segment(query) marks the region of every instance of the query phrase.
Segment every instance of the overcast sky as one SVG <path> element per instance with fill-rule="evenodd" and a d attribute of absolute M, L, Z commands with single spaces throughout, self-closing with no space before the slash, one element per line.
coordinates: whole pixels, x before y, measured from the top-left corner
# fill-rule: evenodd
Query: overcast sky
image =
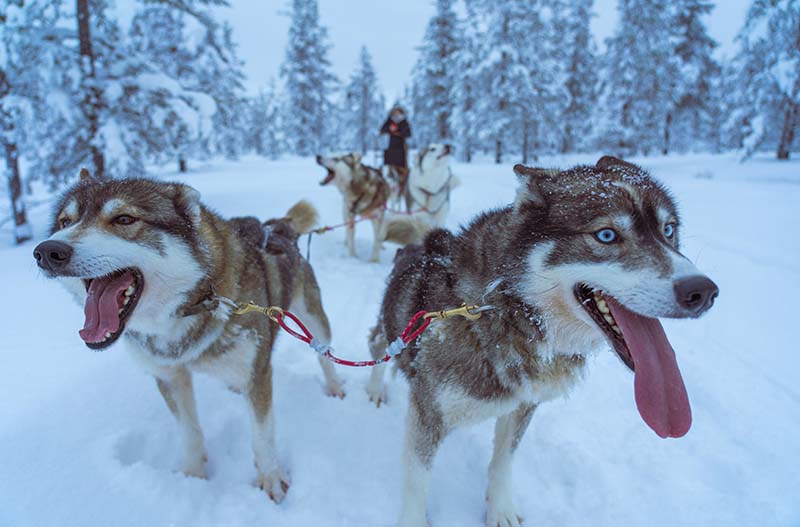
<path fill-rule="evenodd" d="M 427 22 L 433 11 L 433 0 L 319 0 L 322 21 L 328 28 L 332 47 L 330 57 L 336 74 L 342 79 L 347 79 L 355 66 L 360 47 L 365 44 L 371 52 L 381 85 L 389 103 L 402 93 L 416 59 L 416 47 L 420 44 Z M 288 0 L 231 0 L 232 8 L 224 10 L 233 27 L 241 58 L 245 60 L 248 77 L 248 89 L 253 92 L 273 78 L 277 78 L 287 42 L 288 18 L 281 13 L 287 11 Z M 711 35 L 720 43 L 720 53 L 730 55 L 734 52 L 733 40 L 743 23 L 750 0 L 721 0 L 707 21 Z M 617 19 L 616 0 L 595 0 L 595 18 L 592 25 L 595 37 L 599 44 L 612 33 Z"/>

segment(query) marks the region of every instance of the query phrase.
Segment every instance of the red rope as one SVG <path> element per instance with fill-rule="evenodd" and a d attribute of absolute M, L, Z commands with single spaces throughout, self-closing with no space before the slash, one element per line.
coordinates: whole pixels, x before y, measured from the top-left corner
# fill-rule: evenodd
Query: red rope
<path fill-rule="evenodd" d="M 392 356 L 387 353 L 382 359 L 365 361 L 352 361 L 340 358 L 333 354 L 333 350 L 329 347 L 323 352 L 319 351 L 323 346 L 314 343 L 314 337 L 300 319 L 292 313 L 284 310 L 275 314 L 274 319 L 282 329 L 295 338 L 307 344 L 333 362 L 344 366 L 355 367 L 369 367 L 390 361 Z M 414 315 L 401 335 L 401 339 L 404 344 L 408 344 L 421 335 L 430 324 L 432 320 L 431 318 L 425 318 L 427 311 L 419 311 Z M 287 316 L 297 327 L 299 331 L 292 328 L 284 321 Z M 415 330 L 414 328 L 421 318 L 423 321 Z"/>

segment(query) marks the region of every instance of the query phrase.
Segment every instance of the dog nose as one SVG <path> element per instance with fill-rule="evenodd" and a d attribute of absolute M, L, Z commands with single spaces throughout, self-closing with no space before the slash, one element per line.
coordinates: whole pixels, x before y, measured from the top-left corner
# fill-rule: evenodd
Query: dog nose
<path fill-rule="evenodd" d="M 316 161 L 317 163 L 321 163 L 322 160 L 322 156 L 320 155 L 316 155 Z"/>
<path fill-rule="evenodd" d="M 695 316 L 698 316 L 711 308 L 719 292 L 717 285 L 706 276 L 699 275 L 677 280 L 674 284 L 674 289 L 677 301 L 680 306 L 686 309 Z"/>
<path fill-rule="evenodd" d="M 34 249 L 33 255 L 40 267 L 46 270 L 55 271 L 68 264 L 71 258 L 73 251 L 72 247 L 62 242 L 49 240 L 41 243 Z"/>

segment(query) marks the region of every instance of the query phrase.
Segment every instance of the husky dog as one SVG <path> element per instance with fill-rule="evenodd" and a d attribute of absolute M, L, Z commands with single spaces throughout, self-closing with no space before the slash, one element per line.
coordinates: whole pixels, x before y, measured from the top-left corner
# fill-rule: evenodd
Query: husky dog
<path fill-rule="evenodd" d="M 363 164 L 361 155 L 357 153 L 350 153 L 342 156 L 326 157 L 317 154 L 316 161 L 327 170 L 327 175 L 319 185 L 325 186 L 333 181 L 343 197 L 343 219 L 347 223 L 346 242 L 350 256 L 355 257 L 355 221 L 357 217 L 370 218 L 373 227 L 374 239 L 370 261 L 378 262 L 383 241 L 394 241 L 401 244 L 418 243 L 430 229 L 427 224 L 416 219 L 407 217 L 387 218 L 386 205 L 392 193 L 392 187 L 381 174 L 380 170 Z"/>
<path fill-rule="evenodd" d="M 316 337 L 328 343 L 332 337 L 313 270 L 296 249 L 297 235 L 313 227 L 317 211 L 305 201 L 292 206 L 286 217 L 263 224 L 253 217 L 225 220 L 201 204 L 199 192 L 183 184 L 158 182 L 142 179 L 98 180 L 83 171 L 79 182 L 63 195 L 55 208 L 51 237 L 35 247 L 34 256 L 45 275 L 63 283 L 84 307 L 85 324 L 78 334 L 89 348 L 101 351 L 123 337 L 131 354 L 156 380 L 157 386 L 177 421 L 184 452 L 182 470 L 186 475 L 204 477 L 207 458 L 195 404 L 192 376 L 197 371 L 214 376 L 247 398 L 252 424 L 252 441 L 259 486 L 276 502 L 281 502 L 290 484 L 276 457 L 272 396 L 271 352 L 279 329 L 265 317 L 256 315 L 232 316 L 219 297 L 292 308 L 302 317 Z M 329 395 L 343 397 L 342 384 L 329 361 L 320 358 Z"/>
<path fill-rule="evenodd" d="M 370 346 L 373 356 L 383 356 L 387 343 L 395 341 L 417 310 L 436 310 L 465 302 L 493 306 L 474 322 L 456 318 L 436 322 L 395 359 L 411 385 L 405 444 L 403 499 L 399 524 L 404 527 L 426 525 L 426 503 L 433 457 L 446 434 L 457 426 L 496 417 L 494 452 L 488 471 L 487 526 L 518 526 L 521 520 L 512 503 L 511 459 L 538 404 L 565 394 L 582 377 L 589 355 L 610 344 L 625 365 L 634 371 L 635 400 L 643 420 L 661 437 L 682 437 L 692 424 L 689 402 L 673 351 L 657 318 L 696 318 L 710 309 L 719 288 L 679 252 L 679 220 L 675 204 L 668 192 L 639 167 L 605 156 L 594 166 L 582 166 L 563 171 L 515 166 L 520 185 L 514 204 L 479 216 L 457 236 L 439 229 L 428 234 L 424 245 L 402 249 L 386 291 L 378 324 L 372 331 Z M 380 370 L 376 370 L 368 389 L 374 401 L 382 401 Z"/>
<path fill-rule="evenodd" d="M 410 211 L 423 211 L 433 225 L 442 227 L 449 212 L 451 190 L 457 186 L 458 182 L 457 178 L 453 175 L 449 165 L 452 149 L 449 144 L 443 144 L 433 143 L 418 152 L 415 157 L 409 180 L 407 198 L 407 206 Z"/>

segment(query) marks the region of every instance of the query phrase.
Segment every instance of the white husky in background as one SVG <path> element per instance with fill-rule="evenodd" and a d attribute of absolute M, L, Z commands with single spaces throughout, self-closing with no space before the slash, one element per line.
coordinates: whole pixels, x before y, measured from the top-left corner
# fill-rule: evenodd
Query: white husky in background
<path fill-rule="evenodd" d="M 422 216 L 427 218 L 434 226 L 443 227 L 449 211 L 451 190 L 458 186 L 459 181 L 452 173 L 449 165 L 452 152 L 452 147 L 448 144 L 432 143 L 416 154 L 410 174 L 407 197 L 409 210 L 414 211 L 423 211 Z"/>

